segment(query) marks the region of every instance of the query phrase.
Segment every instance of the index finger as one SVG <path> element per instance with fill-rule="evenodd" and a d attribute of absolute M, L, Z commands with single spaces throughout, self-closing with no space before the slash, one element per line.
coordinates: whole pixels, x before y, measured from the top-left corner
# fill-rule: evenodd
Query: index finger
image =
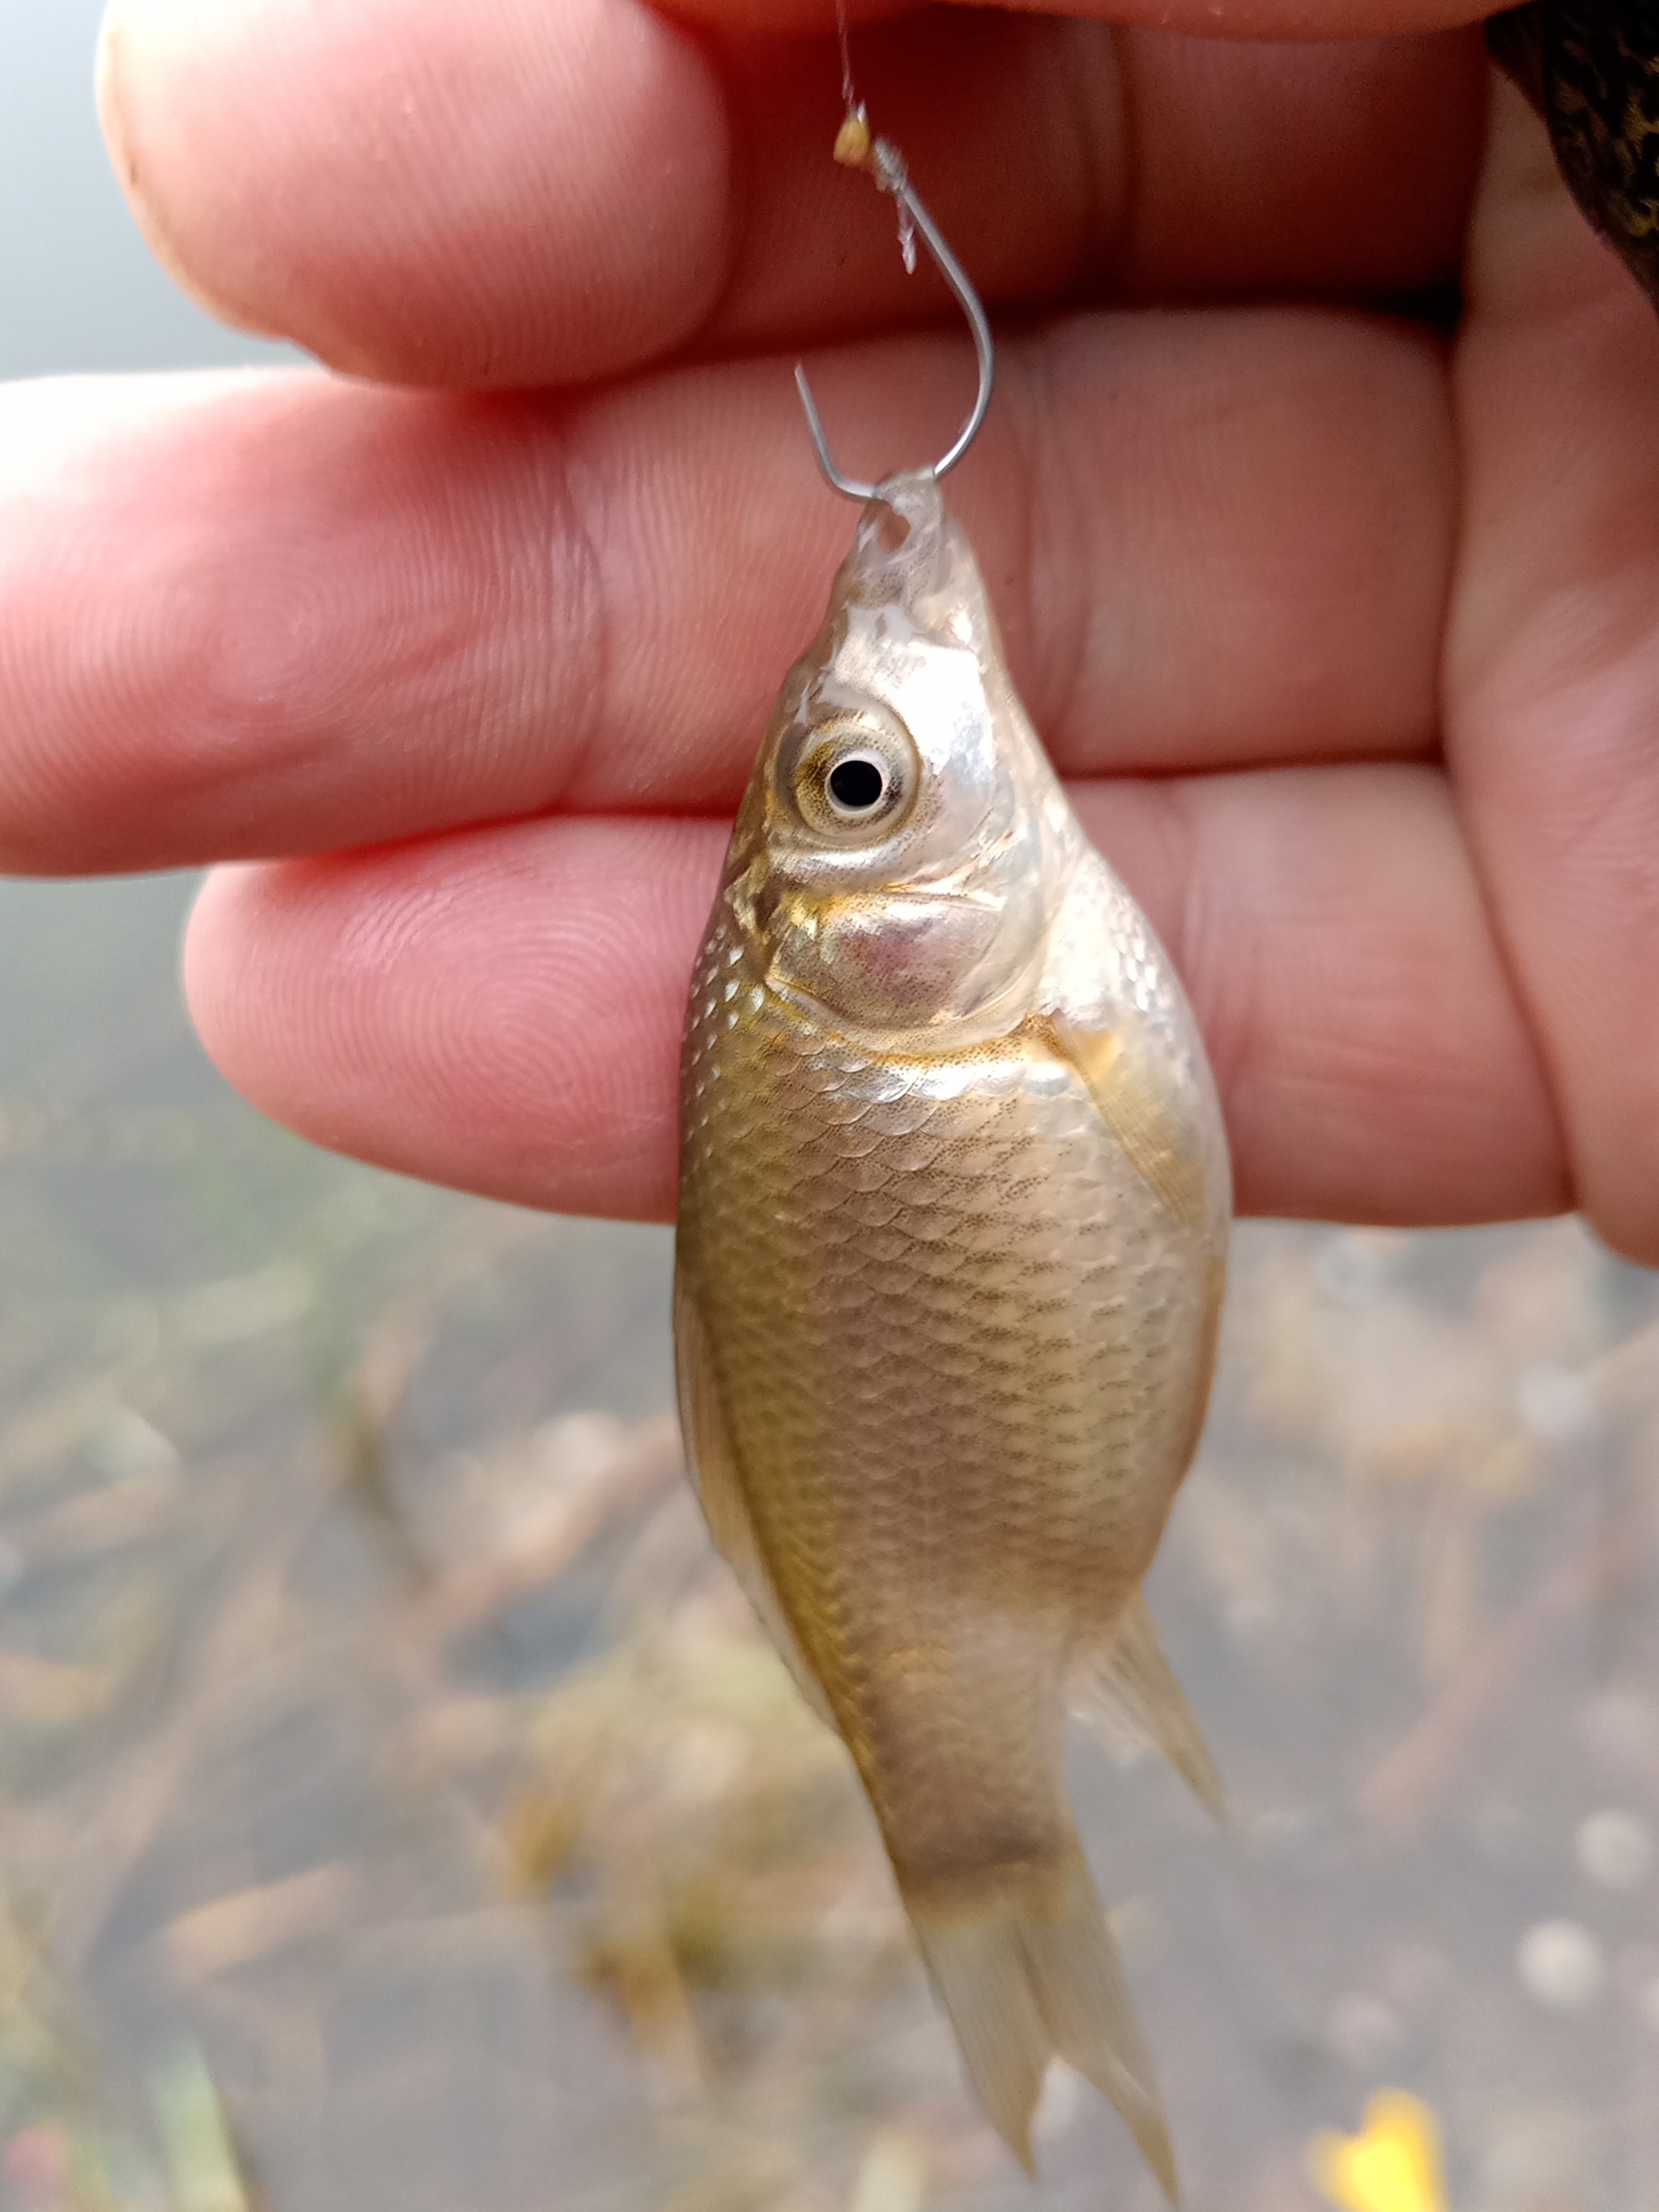
<path fill-rule="evenodd" d="M 786 667 L 816 628 L 852 519 L 817 478 L 786 361 L 682 370 L 581 398 L 468 400 L 343 386 L 313 374 L 16 388 L 0 406 L 0 866 L 32 872 L 106 870 L 356 845 L 548 809 L 726 811 L 734 805 Z M 1454 474 L 1438 349 L 1402 325 L 1310 312 L 1079 318 L 1005 346 L 997 410 L 951 491 L 986 568 L 1020 690 L 1061 767 L 1081 774 L 1428 752 L 1436 740 L 1436 672 L 1452 538 Z M 846 464 L 878 476 L 957 419 L 972 371 L 965 341 L 908 339 L 813 358 L 813 380 Z"/>

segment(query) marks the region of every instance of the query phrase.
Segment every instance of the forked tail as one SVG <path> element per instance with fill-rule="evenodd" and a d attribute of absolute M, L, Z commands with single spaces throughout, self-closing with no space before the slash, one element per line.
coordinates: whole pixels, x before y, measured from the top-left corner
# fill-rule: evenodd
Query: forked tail
<path fill-rule="evenodd" d="M 1080 1851 L 1056 1869 L 997 1870 L 971 1885 L 904 1884 L 904 1897 L 933 1985 L 952 2023 L 970 2079 L 985 2111 L 1028 2171 L 1034 2173 L 1030 2127 L 1048 2064 L 1058 2054 L 1098 2087 L 1117 2107 L 1172 2204 L 1178 2201 L 1174 2161 L 1152 2068 L 1098 1898 Z"/>

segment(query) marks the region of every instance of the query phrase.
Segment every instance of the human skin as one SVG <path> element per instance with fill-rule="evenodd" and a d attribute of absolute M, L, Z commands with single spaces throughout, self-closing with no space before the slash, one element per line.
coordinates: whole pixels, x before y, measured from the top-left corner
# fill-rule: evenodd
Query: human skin
<path fill-rule="evenodd" d="M 803 351 L 843 465 L 863 475 L 918 463 L 947 442 L 972 386 L 966 333 L 932 276 L 904 277 L 887 204 L 828 160 L 841 94 L 830 12 L 812 0 L 684 0 L 675 21 L 634 0 L 119 0 L 106 31 L 99 91 L 113 156 L 144 229 L 183 282 L 234 321 L 295 338 L 337 371 L 52 382 L 0 389 L 0 866 L 44 875 L 218 863 L 191 925 L 185 982 L 208 1051 L 256 1104 L 318 1140 L 401 1170 L 540 1206 L 655 1218 L 672 1209 L 680 1007 L 732 810 L 781 676 L 814 628 L 854 517 L 817 477 L 788 371 Z M 1152 915 L 1188 985 L 1217 1068 L 1246 1210 L 1426 1224 L 1581 1208 L 1616 1249 L 1659 1258 L 1659 327 L 1557 182 L 1540 127 L 1489 70 L 1457 0 L 1116 0 L 1124 22 L 940 8 L 857 30 L 859 87 L 1006 328 L 991 423 L 949 489 L 981 554 L 1020 688 L 1093 834 Z M 1464 270 L 1467 307 L 1453 338 L 1411 312 Z"/>

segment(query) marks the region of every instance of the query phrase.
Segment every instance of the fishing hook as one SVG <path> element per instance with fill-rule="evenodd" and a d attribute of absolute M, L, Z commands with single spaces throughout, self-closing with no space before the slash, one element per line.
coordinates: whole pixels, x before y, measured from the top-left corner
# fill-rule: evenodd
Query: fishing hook
<path fill-rule="evenodd" d="M 957 439 L 929 471 L 935 478 L 943 477 L 964 457 L 984 422 L 995 380 L 994 341 L 987 314 L 963 269 L 910 183 L 903 158 L 890 141 L 871 137 L 864 108 L 850 110 L 836 144 L 836 158 L 847 165 L 867 168 L 879 189 L 890 193 L 899 204 L 907 262 L 914 265 L 914 248 L 908 246 L 907 224 L 918 232 L 969 321 L 975 345 L 979 381 L 974 405 Z M 819 465 L 829 483 L 842 495 L 862 502 L 878 495 L 880 486 L 848 477 L 834 462 L 803 364 L 796 363 L 795 379 Z"/>

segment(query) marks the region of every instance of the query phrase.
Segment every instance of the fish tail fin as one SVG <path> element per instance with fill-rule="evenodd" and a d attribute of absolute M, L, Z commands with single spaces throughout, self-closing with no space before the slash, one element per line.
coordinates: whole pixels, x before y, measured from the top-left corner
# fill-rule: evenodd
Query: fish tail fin
<path fill-rule="evenodd" d="M 1226 1819 L 1224 1784 L 1197 1721 L 1173 1673 L 1143 1596 L 1137 1591 L 1122 1608 L 1105 1650 L 1094 1652 L 1073 1692 L 1073 1711 L 1114 1753 L 1152 1750 L 1162 1753 L 1218 1822 Z"/>
<path fill-rule="evenodd" d="M 1173 2156 L 1152 2067 L 1097 1893 L 1080 1852 L 1075 1850 L 1060 1869 L 1000 1876 L 966 1893 L 959 1884 L 905 1886 L 905 1899 L 933 1984 L 954 2028 L 969 2078 L 984 2110 L 1030 2174 L 1034 2172 L 1031 2125 L 1049 2059 L 1058 2054 L 1104 2093 L 1121 2115 L 1173 2206 L 1178 2200 Z"/>

